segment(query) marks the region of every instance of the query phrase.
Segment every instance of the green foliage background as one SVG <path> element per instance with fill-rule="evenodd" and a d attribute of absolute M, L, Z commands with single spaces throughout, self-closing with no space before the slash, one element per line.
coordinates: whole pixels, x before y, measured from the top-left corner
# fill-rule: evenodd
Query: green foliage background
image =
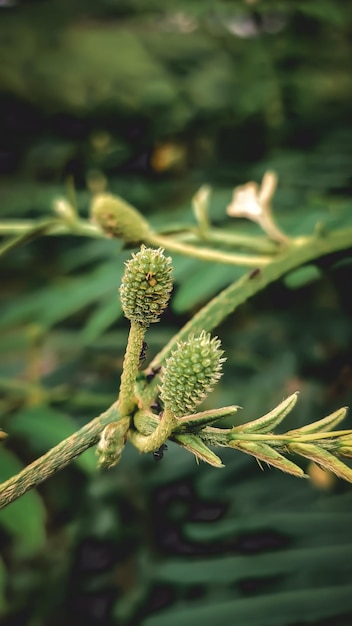
<path fill-rule="evenodd" d="M 48 216 L 55 199 L 65 194 L 68 180 L 74 180 L 80 212 L 87 215 L 90 189 L 103 173 L 110 189 L 137 206 L 158 229 L 193 221 L 189 200 L 202 183 L 212 184 L 211 217 L 217 226 L 233 227 L 225 213 L 234 186 L 261 177 L 268 167 L 277 170 L 280 182 L 273 206 L 280 226 L 292 236 L 311 233 L 316 223 L 342 227 L 352 223 L 351 182 L 351 6 L 348 2 L 328 0 L 235 2 L 137 0 L 9 1 L 0 5 L 0 127 L 1 217 L 16 220 Z M 349 626 L 352 621 L 351 570 L 352 493 L 349 485 L 334 481 L 326 488 L 258 467 L 252 459 L 226 450 L 223 471 L 195 463 L 192 457 L 172 443 L 160 464 L 128 447 L 118 468 L 97 474 L 94 451 L 88 450 L 73 465 L 0 512 L 0 604 L 4 625 L 55 626 L 61 624 L 120 625 L 240 624 L 244 626 Z M 124 260 L 131 254 L 115 241 L 49 236 L 16 250 L 2 260 L 1 272 L 2 295 L 0 375 L 2 427 L 11 436 L 0 452 L 0 479 L 5 479 L 105 409 L 116 397 L 128 328 L 116 297 Z M 351 258 L 339 253 L 317 263 L 313 272 L 294 273 L 245 304 L 217 330 L 228 357 L 222 382 L 209 399 L 211 405 L 241 404 L 240 422 L 256 418 L 298 388 L 301 396 L 290 425 L 304 425 L 351 401 Z M 149 359 L 202 304 L 246 271 L 242 268 L 207 264 L 174 255 L 175 289 L 171 306 L 163 321 L 148 332 Z M 238 231 L 255 234 L 256 227 L 240 220 Z"/>

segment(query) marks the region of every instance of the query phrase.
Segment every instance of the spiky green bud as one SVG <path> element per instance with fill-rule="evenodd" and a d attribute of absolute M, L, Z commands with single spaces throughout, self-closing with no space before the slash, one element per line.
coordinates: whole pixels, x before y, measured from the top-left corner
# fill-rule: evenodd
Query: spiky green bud
<path fill-rule="evenodd" d="M 222 364 L 226 359 L 222 358 L 223 352 L 220 348 L 220 341 L 217 337 L 211 338 L 210 334 L 203 331 L 197 336 L 191 335 L 186 342 L 179 342 L 176 349 L 166 361 L 165 367 L 162 378 L 161 392 L 160 396 L 165 408 L 169 409 L 177 418 L 192 413 L 195 409 L 212 390 L 222 374 Z"/>
<path fill-rule="evenodd" d="M 161 248 L 157 249 L 146 248 L 143 244 L 140 250 L 137 254 L 132 253 L 132 258 L 126 262 L 126 266 L 122 281 L 120 288 L 120 297 L 124 314 L 127 318 L 140 324 L 146 327 L 153 323 L 158 322 L 161 315 L 165 309 L 168 303 L 172 289 L 172 279 L 171 275 L 172 269 L 170 257 L 165 257 Z"/>
<path fill-rule="evenodd" d="M 91 207 L 91 214 L 92 220 L 100 226 L 104 232 L 110 236 L 121 239 L 128 243 L 137 243 L 142 241 L 150 232 L 149 224 L 135 208 L 117 196 L 107 193 L 102 193 L 94 197 Z"/>

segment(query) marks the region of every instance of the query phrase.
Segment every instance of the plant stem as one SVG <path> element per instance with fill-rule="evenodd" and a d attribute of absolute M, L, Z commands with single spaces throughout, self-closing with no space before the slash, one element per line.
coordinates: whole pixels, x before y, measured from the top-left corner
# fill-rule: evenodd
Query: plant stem
<path fill-rule="evenodd" d="M 119 410 L 122 416 L 127 416 L 131 414 L 136 406 L 135 391 L 135 383 L 138 372 L 140 355 L 141 354 L 146 328 L 137 322 L 131 320 L 130 330 L 124 359 L 120 385 L 118 404 Z"/>
<path fill-rule="evenodd" d="M 158 235 L 167 237 L 172 236 L 173 241 L 185 243 L 196 244 L 202 242 L 223 244 L 235 247 L 243 247 L 257 251 L 266 254 L 275 254 L 279 250 L 278 245 L 264 236 L 247 235 L 218 228 L 212 226 L 201 236 L 198 229 L 195 227 L 192 228 L 180 225 L 176 226 L 159 231 Z"/>
<path fill-rule="evenodd" d="M 61 442 L 38 459 L 26 467 L 19 473 L 6 481 L 0 485 L 0 509 L 11 503 L 25 493 L 35 486 L 41 483 L 56 472 L 69 464 L 78 456 L 97 442 L 102 431 L 107 424 L 114 421 L 118 421 L 121 417 L 116 402 L 103 413 L 91 421 L 85 426 L 71 436 Z"/>
<path fill-rule="evenodd" d="M 129 438 L 132 444 L 142 453 L 151 452 L 159 448 L 168 438 L 171 434 L 177 423 L 177 420 L 172 413 L 167 409 L 165 409 L 158 425 L 154 431 L 149 435 L 144 435 L 134 430 L 129 430 Z"/>
<path fill-rule="evenodd" d="M 238 441 L 264 442 L 268 444 L 288 444 L 295 443 L 318 442 L 325 439 L 332 439 L 339 438 L 346 435 L 352 435 L 352 430 L 344 430 L 310 434 L 305 435 L 297 433 L 285 433 L 277 435 L 271 433 L 263 434 L 257 434 L 242 432 L 240 433 L 232 432 L 230 439 L 232 443 Z M 222 441 L 224 441 L 224 434 L 226 439 L 226 445 L 228 445 L 228 438 L 226 438 L 226 429 L 223 430 L 209 427 L 204 433 L 212 437 L 212 439 L 215 443 L 217 436 Z"/>
<path fill-rule="evenodd" d="M 215 262 L 233 265 L 236 265 L 252 267 L 263 266 L 269 264 L 272 258 L 268 256 L 258 256 L 221 252 L 220 250 L 216 250 L 209 248 L 200 248 L 186 244 L 168 237 L 156 234 L 157 233 L 150 233 L 147 241 L 148 245 L 156 246 L 160 246 L 169 251 L 175 252 L 184 255 L 210 262 Z"/>
<path fill-rule="evenodd" d="M 104 233 L 96 226 L 86 220 L 78 219 L 73 224 L 60 220 L 56 217 L 51 217 L 53 218 L 42 220 L 11 220 L 0 222 L 0 235 L 4 236 L 9 235 L 28 235 L 44 227 L 48 229 L 45 233 L 47 235 L 56 235 L 73 234 L 96 237 L 105 237 Z"/>
<path fill-rule="evenodd" d="M 0 223 L 0 236 L 12 235 L 20 237 L 37 237 L 41 235 L 64 235 L 68 234 L 102 238 L 107 237 L 98 227 L 86 220 L 77 219 L 73 222 L 66 222 L 55 217 L 43 220 L 8 220 Z M 158 246 L 162 245 L 164 248 L 206 260 L 212 260 L 234 264 L 240 264 L 251 266 L 250 256 L 228 253 L 206 249 L 201 249 L 191 245 L 187 245 L 187 241 L 193 243 L 199 243 L 200 239 L 197 229 L 186 230 L 185 226 L 175 226 L 176 230 L 181 232 L 172 236 L 168 235 L 170 228 L 165 233 L 161 232 L 153 234 L 148 243 Z M 218 243 L 233 246 L 242 246 L 267 254 L 275 254 L 278 250 L 278 245 L 265 238 L 239 234 L 212 227 L 207 232 L 204 241 L 211 243 Z M 257 265 L 261 262 L 261 256 L 252 264 Z M 267 257 L 263 257 L 262 261 L 267 261 Z M 161 241 L 157 243 L 156 238 Z M 235 257 L 239 261 L 234 261 Z"/>

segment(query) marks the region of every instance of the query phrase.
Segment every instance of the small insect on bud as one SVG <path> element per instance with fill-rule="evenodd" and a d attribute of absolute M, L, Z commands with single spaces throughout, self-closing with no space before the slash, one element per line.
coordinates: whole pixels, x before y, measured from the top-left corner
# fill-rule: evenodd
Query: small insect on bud
<path fill-rule="evenodd" d="M 158 449 L 153 452 L 153 456 L 156 461 L 159 461 L 163 459 L 164 453 L 168 448 L 169 447 L 165 444 L 162 444 L 159 449 Z"/>
<path fill-rule="evenodd" d="M 132 254 L 132 258 L 127 262 L 120 289 L 120 296 L 123 310 L 126 317 L 132 321 L 137 322 L 143 326 L 147 327 L 152 323 L 158 322 L 169 301 L 172 288 L 172 281 L 171 274 L 172 270 L 170 257 L 165 257 L 162 249 L 154 249 L 148 248 L 142 245 L 140 250 L 137 254 Z"/>
<path fill-rule="evenodd" d="M 160 402 L 160 399 L 157 399 L 155 402 L 150 405 L 150 410 L 151 408 L 152 412 L 157 414 L 160 416 L 163 410 L 163 408 Z"/>
<path fill-rule="evenodd" d="M 146 358 L 146 353 L 148 349 L 148 345 L 147 342 L 143 341 L 142 346 L 139 357 L 139 367 L 141 367 L 144 362 Z"/>
<path fill-rule="evenodd" d="M 157 367 L 150 368 L 152 369 L 146 374 L 146 381 L 149 383 L 159 374 L 161 370 L 161 366 L 157 366 Z"/>
<path fill-rule="evenodd" d="M 117 196 L 107 193 L 103 193 L 96 196 L 93 200 L 91 208 L 91 213 L 92 221 L 98 224 L 105 233 L 110 236 L 121 239 L 128 243 L 137 243 L 142 241 L 150 232 L 149 224 L 139 212 L 132 206 Z"/>
<path fill-rule="evenodd" d="M 261 273 L 261 269 L 259 268 L 255 268 L 250 272 L 248 276 L 250 280 L 254 279 L 255 278 Z"/>
<path fill-rule="evenodd" d="M 220 348 L 220 341 L 217 337 L 211 338 L 210 334 L 203 331 L 197 336 L 191 335 L 187 341 L 178 343 L 177 348 L 166 361 L 162 376 L 162 382 L 160 396 L 165 408 L 170 410 L 177 418 L 192 413 L 195 409 L 213 389 L 222 374 L 222 364 L 226 359 L 222 358 L 223 352 Z"/>

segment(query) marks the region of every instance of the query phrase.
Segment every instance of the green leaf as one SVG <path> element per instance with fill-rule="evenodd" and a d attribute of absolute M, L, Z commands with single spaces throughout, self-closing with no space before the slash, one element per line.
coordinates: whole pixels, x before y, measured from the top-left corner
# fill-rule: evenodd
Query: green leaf
<path fill-rule="evenodd" d="M 32 490 L 10 504 L 5 508 L 0 511 L 0 525 L 14 538 L 16 551 L 23 556 L 29 556 L 34 554 L 44 546 L 46 539 L 46 532 L 45 528 L 46 518 L 45 510 L 42 501 L 37 492 Z M 14 454 L 8 450 L 2 447 L 0 450 L 0 480 L 4 481 L 16 474 L 22 470 L 22 465 Z"/>
<path fill-rule="evenodd" d="M 305 1 L 297 3 L 297 10 L 308 15 L 309 16 L 318 20 L 324 21 L 328 22 L 329 28 L 333 25 L 340 26 L 344 25 L 345 14 L 341 7 L 338 6 L 338 3 L 327 0 L 322 0 L 318 3 L 314 0 L 310 2 Z"/>
<path fill-rule="evenodd" d="M 284 283 L 288 288 L 293 289 L 297 289 L 309 284 L 318 280 L 322 277 L 322 273 L 320 269 L 315 265 L 310 264 L 293 271 L 286 275 L 284 279 Z"/>
<path fill-rule="evenodd" d="M 208 410 L 178 418 L 174 432 L 183 432 L 181 431 L 191 432 L 193 428 L 195 432 L 226 417 L 234 415 L 240 407 L 232 405 L 218 409 Z"/>
<path fill-rule="evenodd" d="M 144 621 L 143 626 L 174 626 L 197 624 L 204 626 L 214 626 L 214 624 L 238 624 L 242 626 L 289 626 L 296 622 L 300 623 L 338 615 L 342 615 L 352 610 L 352 597 L 350 584 L 339 587 L 331 586 L 318 589 L 311 589 L 266 595 L 262 595 L 258 597 L 242 598 L 230 601 L 202 604 L 194 607 L 169 611 L 164 611 L 157 615 L 149 617 Z M 212 579 L 216 581 L 216 573 Z"/>
<path fill-rule="evenodd" d="M 187 278 L 184 278 L 172 300 L 172 309 L 178 313 L 183 313 L 190 310 L 201 302 L 208 300 L 224 287 L 231 283 L 244 274 L 244 269 L 236 266 L 228 266 L 216 263 L 214 264 L 201 264 L 188 274 Z"/>
<path fill-rule="evenodd" d="M 14 415 L 9 424 L 8 431 L 9 436 L 14 435 L 19 435 L 26 438 L 34 451 L 40 454 L 44 453 L 49 449 L 55 446 L 78 430 L 78 427 L 74 420 L 67 415 L 47 406 L 30 407 Z M 93 450 L 88 450 L 73 461 L 80 469 L 89 474 L 96 473 L 96 458 Z"/>
<path fill-rule="evenodd" d="M 220 468 L 224 467 L 220 458 L 207 447 L 204 443 L 198 436 L 191 434 L 177 434 L 172 438 L 183 447 L 195 455 L 197 459 L 200 459 L 214 467 Z"/>
<path fill-rule="evenodd" d="M 82 333 L 85 344 L 89 344 L 99 337 L 115 322 L 121 317 L 122 313 L 121 305 L 115 293 L 111 293 L 106 299 L 99 303 L 99 305 L 91 315 Z"/>
<path fill-rule="evenodd" d="M 0 615 L 6 608 L 7 603 L 6 600 L 6 595 L 7 573 L 5 565 L 2 559 L 0 557 Z"/>
<path fill-rule="evenodd" d="M 263 461 L 269 465 L 280 470 L 301 478 L 305 477 L 304 471 L 294 463 L 282 455 L 270 446 L 262 442 L 242 441 L 237 441 L 234 439 L 228 444 L 232 447 L 240 450 L 255 457 L 258 461 Z"/>
<path fill-rule="evenodd" d="M 271 510 L 258 516 L 246 516 L 240 517 L 236 515 L 219 520 L 211 524 L 197 523 L 188 523 L 185 527 L 186 536 L 192 541 L 212 542 L 221 540 L 245 533 L 260 533 L 263 529 L 267 528 L 290 537 L 297 543 L 302 540 L 312 546 L 322 545 L 331 540 L 332 532 L 336 541 L 341 544 L 350 540 L 351 515 L 344 512 L 321 512 L 303 510 L 296 513 L 291 511 L 287 512 L 275 512 Z"/>
<path fill-rule="evenodd" d="M 320 420 L 311 423 L 298 429 L 293 430 L 286 433 L 290 435 L 303 434 L 310 434 L 324 432 L 331 430 L 338 425 L 345 419 L 347 412 L 347 408 L 342 407 L 331 414 Z"/>
<path fill-rule="evenodd" d="M 45 327 L 49 327 L 59 322 L 110 293 L 115 293 L 117 304 L 118 300 L 117 290 L 123 268 L 109 262 L 100 266 L 93 271 L 86 273 L 78 278 L 66 278 L 62 283 L 49 286 L 20 298 L 5 309 L 1 322 L 1 328 L 20 322 L 35 320 Z M 118 316 L 118 303 L 117 305 L 117 318 Z"/>
<path fill-rule="evenodd" d="M 333 473 L 339 477 L 347 481 L 352 482 L 352 469 L 342 462 L 332 454 L 323 448 L 315 444 L 302 443 L 298 442 L 289 444 L 289 450 L 313 461 L 322 467 Z"/>
<path fill-rule="evenodd" d="M 264 434 L 272 431 L 285 418 L 287 414 L 291 412 L 297 401 L 297 392 L 288 397 L 271 411 L 260 418 L 233 428 L 233 432 L 252 433 L 259 433 Z"/>
<path fill-rule="evenodd" d="M 86 242 L 82 239 L 80 246 L 65 250 L 65 254 L 61 260 L 62 266 L 66 273 L 78 270 L 90 265 L 91 266 L 104 262 L 111 258 L 112 258 L 111 262 L 115 265 L 120 263 L 119 250 L 122 247 L 120 242 L 113 239 L 101 238 L 90 240 Z"/>
<path fill-rule="evenodd" d="M 183 584 L 215 584 L 220 585 L 225 583 L 229 584 L 253 577 L 264 577 L 294 575 L 301 569 L 308 569 L 314 572 L 330 568 L 330 574 L 334 569 L 338 572 L 352 572 L 352 543 L 345 543 L 341 545 L 335 545 L 298 548 L 276 551 L 272 551 L 261 554 L 235 556 L 207 559 L 195 559 L 191 561 L 174 559 L 167 562 L 159 567 L 157 576 L 164 582 Z"/>

